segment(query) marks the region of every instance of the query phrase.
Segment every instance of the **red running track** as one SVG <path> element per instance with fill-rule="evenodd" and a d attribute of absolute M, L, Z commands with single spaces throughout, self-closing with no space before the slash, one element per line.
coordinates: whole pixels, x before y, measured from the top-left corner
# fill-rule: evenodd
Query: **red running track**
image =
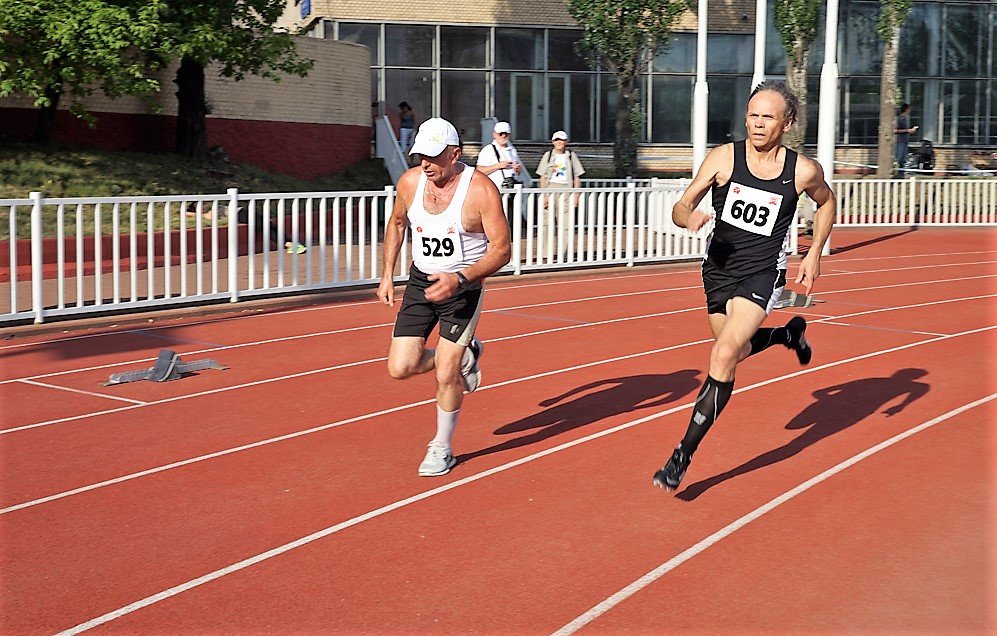
<path fill-rule="evenodd" d="M 490 284 L 479 333 L 487 342 L 483 387 L 466 399 L 454 442 L 462 462 L 445 478 L 419 478 L 415 471 L 434 429 L 433 378 L 392 381 L 383 366 L 394 311 L 371 302 L 342 302 L 283 311 L 170 321 L 138 329 L 107 328 L 10 339 L 0 347 L 0 421 L 3 632 L 14 633 L 105 631 L 136 633 L 416 633 L 915 632 L 993 632 L 991 462 L 996 384 L 986 353 L 994 349 L 997 232 L 978 230 L 838 231 L 816 291 L 821 303 L 804 310 L 773 312 L 772 325 L 799 311 L 809 319 L 816 359 L 803 369 L 786 350 L 773 350 L 747 361 L 738 370 L 736 395 L 698 453 L 677 496 L 651 487 L 650 478 L 683 433 L 708 359 L 710 338 L 695 264 L 497 279 Z M 110 373 L 144 367 L 165 346 L 190 359 L 213 357 L 232 367 L 167 383 L 100 386 Z"/>

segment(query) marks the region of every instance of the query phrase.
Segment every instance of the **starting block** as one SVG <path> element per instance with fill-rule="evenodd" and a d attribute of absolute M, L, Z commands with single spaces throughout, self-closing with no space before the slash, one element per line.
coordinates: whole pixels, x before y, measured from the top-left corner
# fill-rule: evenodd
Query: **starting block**
<path fill-rule="evenodd" d="M 779 309 L 790 307 L 810 307 L 816 303 L 823 302 L 816 299 L 812 296 L 784 289 L 779 299 L 772 308 Z"/>
<path fill-rule="evenodd" d="M 142 380 L 157 382 L 162 382 L 180 379 L 184 374 L 208 369 L 227 370 L 227 366 L 222 365 L 213 359 L 205 359 L 185 363 L 181 361 L 179 354 L 171 350 L 161 350 L 153 366 L 149 369 L 111 374 L 108 381 L 101 386 L 110 386 Z"/>

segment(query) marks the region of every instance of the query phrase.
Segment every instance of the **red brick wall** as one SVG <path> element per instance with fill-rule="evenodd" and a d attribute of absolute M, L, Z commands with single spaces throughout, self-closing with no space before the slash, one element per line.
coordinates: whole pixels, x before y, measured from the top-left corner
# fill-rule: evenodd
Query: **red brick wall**
<path fill-rule="evenodd" d="M 222 146 L 234 162 L 251 164 L 267 170 L 309 179 L 338 172 L 369 156 L 371 132 L 367 126 L 238 119 L 208 118 L 207 123 L 208 147 Z M 156 152 L 172 150 L 174 143 L 176 117 L 168 115 L 159 115 L 97 112 L 98 126 L 92 129 L 83 121 L 60 109 L 56 114 L 52 141 L 107 150 Z M 28 141 L 34 129 L 37 113 L 34 109 L 4 108 L 0 120 L 0 135 L 19 141 Z"/>

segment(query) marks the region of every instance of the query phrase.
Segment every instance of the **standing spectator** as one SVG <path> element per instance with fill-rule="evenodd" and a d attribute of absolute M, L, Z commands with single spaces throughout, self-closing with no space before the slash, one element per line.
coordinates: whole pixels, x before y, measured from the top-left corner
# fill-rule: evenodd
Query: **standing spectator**
<path fill-rule="evenodd" d="M 517 151 L 510 141 L 511 133 L 511 127 L 508 122 L 500 121 L 495 126 L 493 130 L 493 140 L 491 144 L 483 146 L 477 158 L 476 169 L 488 176 L 499 189 L 511 189 L 518 183 L 528 187 L 532 186 L 532 180 L 523 166 Z M 513 199 L 510 195 L 507 200 L 507 217 L 512 224 L 512 213 Z"/>
<path fill-rule="evenodd" d="M 544 154 L 537 168 L 537 173 L 540 177 L 540 187 L 546 189 L 558 189 L 581 188 L 580 178 L 585 171 L 577 155 L 567 149 L 568 135 L 564 130 L 558 130 L 551 137 L 553 148 Z M 564 260 L 567 250 L 567 244 L 573 234 L 574 216 L 573 212 L 578 202 L 578 192 L 569 198 L 566 193 L 544 195 L 544 209 L 549 210 L 548 222 L 557 227 L 560 258 Z"/>
<path fill-rule="evenodd" d="M 899 172 L 902 174 L 906 163 L 908 150 L 909 138 L 910 133 L 916 132 L 919 127 L 910 125 L 910 112 L 911 108 L 909 103 L 903 103 L 897 121 L 894 132 L 896 136 L 895 154 Z"/>
<path fill-rule="evenodd" d="M 400 144 L 403 154 L 408 155 L 412 145 L 415 129 L 415 113 L 406 101 L 402 101 L 399 105 L 400 137 Z"/>

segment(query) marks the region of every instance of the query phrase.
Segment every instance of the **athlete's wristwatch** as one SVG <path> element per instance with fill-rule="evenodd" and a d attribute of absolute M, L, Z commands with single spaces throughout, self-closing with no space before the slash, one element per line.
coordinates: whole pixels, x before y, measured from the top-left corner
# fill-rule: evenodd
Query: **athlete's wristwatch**
<path fill-rule="evenodd" d="M 458 283 L 457 290 L 462 291 L 466 289 L 469 283 L 468 279 L 464 276 L 462 272 L 456 272 L 457 280 L 458 278 Z"/>

